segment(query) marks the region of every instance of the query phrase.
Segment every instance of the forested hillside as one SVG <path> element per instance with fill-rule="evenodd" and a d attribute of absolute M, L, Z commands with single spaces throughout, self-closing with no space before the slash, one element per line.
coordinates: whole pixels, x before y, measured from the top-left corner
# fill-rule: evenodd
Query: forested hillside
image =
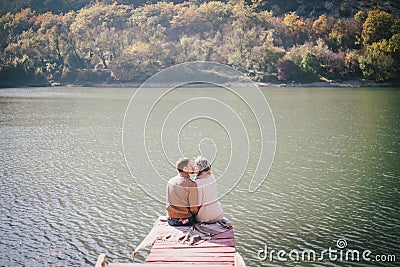
<path fill-rule="evenodd" d="M 357 11 L 377 8 L 389 12 L 399 12 L 400 8 L 400 1 L 396 0 L 384 1 L 380 0 L 303 0 L 246 0 L 247 5 L 253 5 L 259 10 L 272 10 L 277 15 L 282 15 L 291 11 L 295 11 L 299 15 L 308 17 L 313 16 L 318 16 L 322 14 L 331 15 L 340 15 L 349 16 L 354 15 Z M 77 11 L 83 7 L 97 3 L 111 4 L 115 3 L 137 7 L 147 4 L 153 4 L 163 1 L 157 0 L 43 0 L 39 1 L 31 0 L 2 0 L 0 3 L 0 17 L 8 12 L 15 13 L 21 9 L 29 7 L 34 11 L 40 13 L 50 12 L 58 14 L 62 12 L 65 13 L 69 11 Z M 186 2 L 191 2 L 197 4 L 211 2 L 211 0 L 193 0 Z M 184 0 L 167 1 L 172 2 L 176 4 L 183 3 Z M 223 1 L 222 2 L 228 2 L 228 0 Z"/>
<path fill-rule="evenodd" d="M 182 62 L 197 60 L 208 60 L 227 64 L 248 73 L 255 81 L 276 82 L 331 80 L 367 79 L 380 82 L 400 80 L 400 32 L 399 1 L 288 1 L 284 0 L 252 1 L 178 1 L 170 2 L 121 0 L 115 1 L 70 0 L 20 1 L 0 1 L 1 14 L 0 21 L 0 86 L 14 86 L 17 82 L 21 84 L 41 84 L 46 81 L 61 83 L 108 82 L 117 81 L 142 81 L 163 68 Z"/>

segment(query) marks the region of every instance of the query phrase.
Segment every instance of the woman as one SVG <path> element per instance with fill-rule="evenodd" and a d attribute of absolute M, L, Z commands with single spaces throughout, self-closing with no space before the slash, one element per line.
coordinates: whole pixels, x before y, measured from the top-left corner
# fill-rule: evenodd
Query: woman
<path fill-rule="evenodd" d="M 195 161 L 195 170 L 198 172 L 196 178 L 199 205 L 200 207 L 196 216 L 196 219 L 198 222 L 213 223 L 223 219 L 223 212 L 221 204 L 218 200 L 217 187 L 216 180 L 211 171 L 211 166 L 207 159 L 199 156 Z"/>

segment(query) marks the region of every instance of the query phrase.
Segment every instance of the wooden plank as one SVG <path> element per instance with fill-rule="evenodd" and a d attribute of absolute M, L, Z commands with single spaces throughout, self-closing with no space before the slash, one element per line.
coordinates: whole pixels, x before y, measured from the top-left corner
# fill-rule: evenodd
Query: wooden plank
<path fill-rule="evenodd" d="M 212 249 L 223 248 L 227 248 L 227 250 L 232 251 L 230 250 L 235 251 L 235 247 L 233 246 L 226 246 L 217 244 L 214 246 L 207 246 L 191 247 L 183 246 L 179 245 L 169 246 L 153 246 L 153 249 L 167 250 L 174 249 L 175 251 L 175 253 L 179 253 L 180 250 L 187 249 L 195 249 L 200 248 L 198 249 L 204 248 L 212 250 Z"/>
<path fill-rule="evenodd" d="M 205 263 L 210 262 L 230 262 L 234 263 L 234 254 L 232 255 L 227 256 L 215 255 L 213 256 L 207 255 L 203 257 L 199 255 L 188 255 L 183 256 L 179 255 L 166 255 L 168 256 L 161 255 L 157 255 L 149 254 L 146 259 L 146 262 L 201 262 Z"/>
<path fill-rule="evenodd" d="M 211 239 L 200 242 L 194 244 L 182 243 L 178 241 L 160 240 L 155 241 L 155 244 L 182 244 L 188 246 L 194 247 L 195 246 L 201 246 L 202 244 L 206 244 L 210 243 L 215 244 L 223 244 L 230 241 L 234 240 L 234 238 L 226 238 L 222 239 Z"/>
<path fill-rule="evenodd" d="M 151 250 L 151 253 L 179 253 L 181 256 L 181 253 L 188 253 L 189 250 L 192 253 L 229 253 L 227 252 L 235 253 L 236 251 L 234 247 L 229 247 L 224 246 L 220 247 L 203 247 L 181 248 L 177 250 L 178 249 L 173 248 L 167 249 L 169 248 L 154 248 L 154 246 Z"/>
<path fill-rule="evenodd" d="M 171 259 L 170 257 L 166 257 L 162 258 L 163 257 L 159 257 L 155 258 L 151 258 L 147 261 L 146 259 L 146 263 L 176 263 L 197 264 L 225 264 L 234 265 L 234 258 L 233 260 L 224 258 L 216 258 L 218 257 L 212 258 L 199 258 L 193 257 L 181 258 L 177 258 Z"/>
<path fill-rule="evenodd" d="M 205 267 L 211 267 L 222 266 L 226 267 L 231 266 L 235 266 L 230 263 L 209 263 L 205 264 L 201 263 L 193 263 L 193 264 L 185 262 L 175 262 L 173 263 L 111 263 L 107 266 L 110 267 L 169 267 L 182 266 L 186 266 Z"/>
<path fill-rule="evenodd" d="M 219 246 L 235 247 L 235 242 L 233 238 L 231 239 L 222 239 L 210 240 L 193 245 L 191 245 L 183 243 L 159 240 L 154 243 L 153 248 L 184 248 L 205 247 L 221 247 Z"/>
<path fill-rule="evenodd" d="M 180 251 L 179 252 L 179 257 L 213 257 L 217 256 L 226 257 L 234 257 L 236 252 L 194 252 L 190 250 L 182 250 Z M 160 250 L 156 251 L 152 251 L 151 256 L 156 257 L 172 257 L 170 256 L 175 255 L 178 253 L 171 251 Z M 172 255 L 170 254 L 173 253 Z"/>
<path fill-rule="evenodd" d="M 194 245 L 185 244 L 178 241 L 156 240 L 149 253 L 144 263 L 111 263 L 107 266 L 109 267 L 181 267 L 191 265 L 189 266 L 202 267 L 218 267 L 216 266 L 234 267 L 238 262 L 243 264 L 238 266 L 244 266 L 243 260 L 237 252 L 236 253 L 234 235 L 233 229 L 229 229 L 229 230 L 214 236 L 210 239 Z M 105 264 L 105 258 L 102 254 L 98 261 L 98 265 L 102 265 Z"/>
<path fill-rule="evenodd" d="M 179 263 L 180 262 L 175 262 L 173 263 L 111 263 L 107 266 L 110 267 L 165 267 L 186 266 L 207 267 L 225 266 L 223 267 L 231 266 L 235 266 L 230 263 L 213 263 L 215 264 L 209 263 L 205 264 L 201 263 L 193 263 L 193 264 L 185 262 Z"/>

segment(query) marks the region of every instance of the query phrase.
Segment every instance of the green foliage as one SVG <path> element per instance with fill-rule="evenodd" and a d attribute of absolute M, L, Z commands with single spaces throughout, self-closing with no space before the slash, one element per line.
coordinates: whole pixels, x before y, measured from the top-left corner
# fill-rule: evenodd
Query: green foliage
<path fill-rule="evenodd" d="M 359 66 L 359 62 L 360 52 L 357 50 L 347 50 L 345 56 L 344 60 L 345 62 L 345 67 L 344 78 L 352 79 L 361 77 L 362 74 Z"/>
<path fill-rule="evenodd" d="M 362 11 L 358 11 L 354 16 L 354 18 L 357 22 L 358 23 L 361 25 L 364 23 L 368 15 L 366 12 Z"/>
<path fill-rule="evenodd" d="M 383 39 L 389 39 L 392 34 L 390 30 L 394 22 L 392 17 L 389 13 L 376 9 L 368 12 L 368 16 L 363 24 L 362 37 L 363 43 L 366 45 L 374 43 L 379 41 Z"/>
<path fill-rule="evenodd" d="M 27 56 L 21 57 L 23 58 L 14 59 L 12 63 L 4 67 L 0 68 L 0 87 L 12 87 L 16 85 L 16 84 L 24 86 L 35 85 L 45 86 L 47 83 L 44 77 L 40 73 L 40 71 L 35 70 L 34 63 Z"/>
<path fill-rule="evenodd" d="M 130 9 L 128 6 L 112 4 L 113 5 L 96 4 L 90 7 L 81 9 L 76 15 L 70 26 L 71 36 L 75 42 L 73 46 L 74 56 L 81 59 L 87 68 L 97 68 L 108 69 L 109 62 L 114 58 L 118 57 L 127 43 L 125 37 L 126 34 L 125 29 L 130 19 Z"/>
<path fill-rule="evenodd" d="M 395 65 L 395 61 L 391 55 L 391 49 L 389 43 L 386 39 L 382 39 L 384 40 L 367 45 L 365 49 L 366 51 L 359 59 L 359 63 L 362 73 L 365 78 L 374 80 L 380 82 L 386 81 L 395 78 L 396 70 L 397 66 Z"/>
<path fill-rule="evenodd" d="M 335 53 L 327 46 L 323 40 L 319 39 L 315 44 L 308 42 L 300 46 L 300 45 L 292 47 L 287 55 L 283 58 L 292 62 L 297 65 L 302 72 L 298 79 L 302 81 L 315 81 L 321 78 L 326 79 L 342 79 L 348 75 L 346 68 L 345 55 L 344 53 L 340 52 Z"/>
<path fill-rule="evenodd" d="M 322 69 L 321 64 L 317 56 L 311 53 L 306 53 L 301 62 L 301 67 L 304 73 L 309 77 L 306 77 L 312 81 L 317 80 L 318 80 L 320 74 Z"/>
<path fill-rule="evenodd" d="M 363 77 L 381 82 L 398 78 L 399 70 L 400 57 L 399 48 L 399 40 L 398 33 L 399 31 L 398 18 L 394 18 L 390 13 L 376 9 L 375 9 L 368 12 L 362 25 L 362 33 L 361 35 L 364 46 L 364 53 L 361 54 L 359 58 L 359 66 L 362 73 Z"/>
<path fill-rule="evenodd" d="M 244 72 L 251 72 L 257 81 L 270 81 L 276 79 L 287 81 L 314 81 L 321 79 L 365 78 L 380 81 L 392 80 L 399 77 L 400 55 L 400 20 L 398 16 L 377 9 L 355 13 L 354 17 L 348 16 L 354 8 L 344 4 L 336 6 L 342 18 L 326 15 L 307 18 L 294 11 L 299 1 L 271 0 L 265 1 L 251 0 L 170 2 L 115 0 L 45 1 L 41 4 L 22 0 L 17 3 L 32 4 L 16 12 L 6 13 L 0 17 L 0 76 L 3 85 L 13 77 L 23 80 L 37 81 L 44 77 L 48 80 L 71 82 L 94 79 L 105 81 L 109 79 L 142 81 L 159 70 L 177 63 L 196 60 L 214 61 L 230 65 Z M 44 8 L 43 3 L 49 4 Z"/>
<path fill-rule="evenodd" d="M 251 61 L 253 66 L 256 66 L 258 70 L 264 73 L 275 73 L 277 69 L 277 65 L 280 59 L 284 57 L 285 51 L 283 48 L 277 47 L 270 43 L 266 42 L 261 45 L 253 48 Z"/>
<path fill-rule="evenodd" d="M 359 24 L 355 21 L 351 19 L 340 19 L 335 22 L 328 36 L 328 42 L 333 50 L 335 51 L 339 50 L 344 51 L 348 49 L 355 49 L 359 48 L 359 43 L 356 41 L 358 36 L 360 36 L 361 32 L 361 28 Z"/>

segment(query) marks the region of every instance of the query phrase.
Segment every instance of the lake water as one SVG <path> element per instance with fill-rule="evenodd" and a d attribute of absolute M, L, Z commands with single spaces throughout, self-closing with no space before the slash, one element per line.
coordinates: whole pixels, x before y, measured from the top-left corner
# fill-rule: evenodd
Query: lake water
<path fill-rule="evenodd" d="M 163 117 L 152 114 L 146 129 L 147 155 L 157 171 L 149 173 L 145 167 L 147 162 L 130 162 L 137 170 L 130 173 L 124 155 L 124 150 L 134 149 L 135 143 L 143 140 L 132 139 L 132 147 L 122 147 L 122 134 L 125 111 L 135 89 L 93 88 L 37 88 L 33 89 L 1 89 L 0 95 L 0 266 L 93 266 L 99 253 L 106 253 L 109 261 L 129 262 L 131 253 L 151 229 L 152 222 L 159 216 L 164 214 L 164 205 L 152 192 L 165 189 L 165 179 L 175 174 L 170 162 L 176 160 L 160 148 L 160 134 L 154 129 L 162 127 Z M 250 163 L 242 176 L 218 181 L 219 190 L 227 192 L 221 200 L 225 214 L 233 223 L 237 247 L 248 266 L 367 266 L 383 264 L 361 259 L 357 261 L 343 261 L 325 256 L 323 260 L 313 262 L 291 261 L 280 261 L 275 253 L 273 260 L 260 260 L 267 246 L 267 252 L 282 250 L 287 252 L 313 250 L 319 257 L 324 249 L 371 251 L 370 259 L 377 255 L 395 255 L 398 264 L 400 260 L 400 90 L 384 88 L 369 89 L 283 88 L 263 88 L 262 92 L 268 100 L 276 125 L 276 152 L 270 173 L 255 193 L 248 193 L 249 181 L 257 166 L 254 155 L 260 152 L 260 142 L 249 121 L 245 120 L 250 139 Z M 232 146 L 228 140 L 239 130 L 222 127 L 210 119 L 198 118 L 183 125 L 179 133 L 181 152 L 191 158 L 197 155 L 199 142 L 202 153 L 214 159 L 213 169 L 216 176 L 222 176 L 231 159 L 241 153 L 236 151 L 231 156 Z M 237 114 L 247 114 L 230 94 L 208 88 L 191 88 L 184 93 L 219 97 L 232 102 L 233 109 L 238 108 Z M 179 99 L 172 97 L 165 100 L 164 106 L 179 104 Z M 175 136 L 176 132 L 163 127 L 165 136 Z M 136 261 L 143 261 L 148 251 L 142 251 Z M 337 240 L 348 244 L 344 247 L 338 247 Z M 384 266 L 396 266 L 392 261 Z M 142 170 L 146 177 L 138 175 Z M 156 92 L 148 91 L 149 97 Z"/>

